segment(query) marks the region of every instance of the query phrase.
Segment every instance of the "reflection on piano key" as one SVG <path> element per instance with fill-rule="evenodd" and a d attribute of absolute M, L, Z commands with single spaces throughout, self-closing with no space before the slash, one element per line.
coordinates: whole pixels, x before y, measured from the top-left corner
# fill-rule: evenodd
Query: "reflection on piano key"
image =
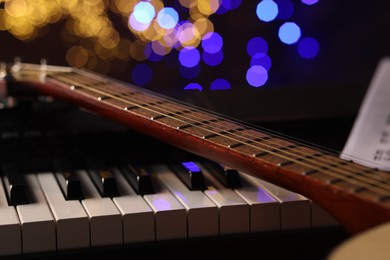
<path fill-rule="evenodd" d="M 157 242 L 165 240 L 183 239 L 187 238 L 187 216 L 185 208 L 175 199 L 175 197 L 160 185 L 158 185 L 158 180 L 157 182 L 152 175 L 153 185 L 156 189 L 154 194 L 148 194 L 144 195 L 144 198 L 150 206 L 154 212 L 155 218 L 155 222 L 156 240 Z"/>
<path fill-rule="evenodd" d="M 17 255 L 21 254 L 22 250 L 21 245 L 21 228 L 19 220 L 16 211 L 14 207 L 8 205 L 7 198 L 4 189 L 3 183 L 0 177 L 0 256 L 5 255 Z"/>
<path fill-rule="evenodd" d="M 188 238 L 213 236 L 218 236 L 219 231 L 218 222 L 218 208 L 202 191 L 192 190 L 182 183 L 178 177 L 166 165 L 161 164 L 153 166 L 153 170 L 157 179 L 174 195 L 185 208 L 187 212 L 188 230 Z"/>
<path fill-rule="evenodd" d="M 116 167 L 111 169 L 118 183 L 118 189 L 120 196 L 112 198 L 115 204 L 121 212 L 123 221 L 123 236 L 124 244 L 126 244 L 155 241 L 155 234 L 154 213 L 141 195 L 137 195 L 120 171 Z"/>
<path fill-rule="evenodd" d="M 250 206 L 250 221 L 251 233 L 271 231 L 279 231 L 281 227 L 280 226 L 280 203 L 268 193 L 262 187 L 254 185 L 244 179 L 241 180 L 242 186 L 235 189 L 236 193 L 242 197 Z"/>
<path fill-rule="evenodd" d="M 281 216 L 281 230 L 304 229 L 309 229 L 311 226 L 311 201 L 305 197 L 299 194 L 289 191 L 285 189 L 264 181 L 258 178 L 253 177 L 242 173 L 242 177 L 245 178 L 250 182 L 262 188 L 271 194 L 280 202 Z"/>
<path fill-rule="evenodd" d="M 250 233 L 250 212 L 249 204 L 241 197 L 237 194 L 231 189 L 225 187 L 215 179 L 209 171 L 200 165 L 203 171 L 207 188 L 204 192 L 219 208 L 219 225 L 220 235 L 241 234 L 246 233 Z"/>
<path fill-rule="evenodd" d="M 119 211 L 116 207 L 110 197 L 102 198 L 94 185 L 87 172 L 83 170 L 77 170 L 77 175 L 81 182 L 83 194 L 85 198 L 81 202 L 89 217 L 90 225 L 90 241 L 92 247 L 104 246 L 121 245 L 123 241 L 122 234 L 122 217 Z"/>
<path fill-rule="evenodd" d="M 24 177 L 30 193 L 28 194 L 30 203 L 25 205 L 18 205 L 16 208 L 22 227 L 22 239 L 23 253 L 47 252 L 56 250 L 56 243 L 55 222 L 36 177 L 34 174 L 26 174 Z"/>
<path fill-rule="evenodd" d="M 89 235 L 89 219 L 84 209 L 78 200 L 66 200 L 57 183 L 53 173 L 47 172 L 45 173 L 38 173 L 37 177 L 56 222 L 56 230 L 57 250 L 63 250 L 81 248 L 88 248 L 90 244 Z"/>

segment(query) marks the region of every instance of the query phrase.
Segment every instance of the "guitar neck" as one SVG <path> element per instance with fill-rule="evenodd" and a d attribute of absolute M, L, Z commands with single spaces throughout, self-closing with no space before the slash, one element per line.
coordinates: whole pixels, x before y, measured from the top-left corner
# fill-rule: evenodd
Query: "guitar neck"
<path fill-rule="evenodd" d="M 71 102 L 147 135 L 179 148 L 236 169 L 306 196 L 329 211 L 352 235 L 390 220 L 390 173 L 366 167 L 340 158 L 336 155 L 235 120 L 170 98 L 141 88 L 86 71 L 72 68 L 53 67 L 43 70 L 35 65 L 25 64 L 13 74 L 13 80 L 46 95 Z"/>

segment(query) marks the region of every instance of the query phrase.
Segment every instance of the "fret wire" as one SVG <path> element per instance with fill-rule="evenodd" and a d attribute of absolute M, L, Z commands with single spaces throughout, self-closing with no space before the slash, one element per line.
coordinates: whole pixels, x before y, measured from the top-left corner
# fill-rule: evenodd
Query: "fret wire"
<path fill-rule="evenodd" d="M 363 176 L 361 176 L 365 178 L 356 178 L 356 176 L 350 175 L 347 176 L 349 177 L 344 177 L 343 175 L 339 175 L 333 172 L 325 171 L 321 168 L 317 168 L 317 170 L 326 174 L 339 178 L 357 185 L 363 185 L 360 183 L 356 183 L 355 184 L 354 179 L 363 179 L 367 181 L 368 182 L 375 181 L 374 179 L 370 178 L 366 178 Z M 269 153 L 281 158 L 291 161 L 300 165 L 305 166 L 309 168 L 316 168 L 311 166 L 304 163 L 303 163 L 297 159 L 292 159 L 289 157 L 281 156 L 279 153 L 271 151 L 265 150 Z M 127 99 L 123 99 L 105 91 L 94 88 L 88 86 L 84 86 L 84 88 L 100 93 L 105 94 L 110 96 L 115 99 L 118 99 L 125 102 L 132 103 L 131 101 Z M 372 190 L 376 190 L 376 192 L 381 193 L 383 193 L 377 190 L 379 189 L 374 189 L 370 186 L 368 186 L 367 189 Z M 263 150 L 265 148 L 262 148 L 257 146 L 249 145 L 257 149 Z M 172 117 L 168 115 L 166 115 L 166 116 L 175 120 L 179 120 L 175 117 Z M 286 151 L 280 149 L 276 149 L 276 151 L 280 151 L 286 153 Z M 382 183 L 379 183 L 381 188 L 385 189 Z M 243 141 L 232 139 L 234 138 L 229 138 L 241 143 Z M 212 132 L 210 129 L 202 129 Z M 377 185 L 377 183 L 367 184 L 369 185 L 373 185 L 371 184 Z M 221 135 L 217 132 L 213 132 L 218 135 Z M 295 155 L 295 154 L 287 153 L 288 154 L 296 156 Z M 303 159 L 306 161 L 310 161 L 312 160 Z M 348 174 L 347 172 L 343 172 L 341 173 Z M 156 112 L 158 111 L 152 110 L 152 112 Z M 312 161 L 317 163 L 319 162 L 317 161 Z M 335 169 L 336 171 L 341 168 Z M 280 138 L 280 140 L 284 140 L 282 139 Z M 270 148 L 274 149 L 274 147 Z M 247 145 L 249 144 L 244 143 Z M 264 147 L 264 144 L 260 144 L 263 145 Z M 145 95 L 144 92 L 143 95 Z M 162 112 L 157 112 L 160 113 Z"/>

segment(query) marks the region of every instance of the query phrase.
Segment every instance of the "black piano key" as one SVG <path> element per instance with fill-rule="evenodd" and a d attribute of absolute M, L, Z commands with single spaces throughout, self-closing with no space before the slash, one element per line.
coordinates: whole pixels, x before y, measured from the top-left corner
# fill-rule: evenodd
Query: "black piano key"
<path fill-rule="evenodd" d="M 87 170 L 92 180 L 100 193 L 102 197 L 114 197 L 119 195 L 117 188 L 116 180 L 108 165 L 105 164 L 101 159 L 93 158 L 87 158 Z"/>
<path fill-rule="evenodd" d="M 191 161 L 182 161 L 174 163 L 170 165 L 175 174 L 181 179 L 183 183 L 185 183 L 190 190 L 205 190 L 206 188 L 203 173 L 201 169 L 195 162 Z"/>
<path fill-rule="evenodd" d="M 23 177 L 16 163 L 9 162 L 2 164 L 2 170 L 4 183 L 10 205 L 17 206 L 15 205 L 28 204 L 29 202 L 27 196 L 26 185 Z"/>
<path fill-rule="evenodd" d="M 151 194 L 155 193 L 151 176 L 150 172 L 144 167 L 135 163 L 131 163 L 123 161 L 121 168 L 123 174 L 137 193 L 141 195 L 150 194 Z"/>
<path fill-rule="evenodd" d="M 56 159 L 53 163 L 54 170 L 56 178 L 64 195 L 67 200 L 80 200 L 84 198 L 81 187 L 81 184 L 79 179 L 72 164 L 66 159 Z"/>
<path fill-rule="evenodd" d="M 232 188 L 232 189 L 241 187 L 241 180 L 239 174 L 239 172 L 235 169 L 225 166 L 223 166 L 215 162 L 209 161 L 205 161 L 201 164 L 205 166 L 205 167 L 216 179 L 222 183 L 225 187 Z"/>

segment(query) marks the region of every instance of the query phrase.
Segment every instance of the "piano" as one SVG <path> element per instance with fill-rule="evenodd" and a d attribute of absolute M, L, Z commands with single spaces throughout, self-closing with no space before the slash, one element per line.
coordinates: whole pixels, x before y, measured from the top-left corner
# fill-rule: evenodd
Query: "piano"
<path fill-rule="evenodd" d="M 137 257 L 175 256 L 186 257 L 222 256 L 239 257 L 256 254 L 264 258 L 298 258 L 322 259 L 338 244 L 349 236 L 333 217 L 306 197 L 225 166 L 171 146 L 146 136 L 66 102 L 39 97 L 18 100 L 16 107 L 0 109 L 0 160 L 1 164 L 0 193 L 0 257 L 15 259 L 56 258 L 65 259 L 74 256 Z"/>

